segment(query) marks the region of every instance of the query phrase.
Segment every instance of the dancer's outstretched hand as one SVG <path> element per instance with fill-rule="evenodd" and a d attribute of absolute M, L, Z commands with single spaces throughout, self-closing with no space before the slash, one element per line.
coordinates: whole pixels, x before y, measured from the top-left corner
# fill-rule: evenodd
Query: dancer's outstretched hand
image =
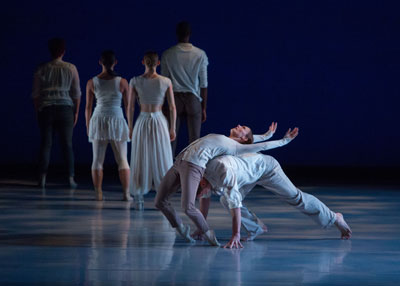
<path fill-rule="evenodd" d="M 295 127 L 292 131 L 290 127 L 283 138 L 288 139 L 293 140 L 298 134 L 299 130 L 296 126 L 296 129 Z"/>
<path fill-rule="evenodd" d="M 277 122 L 272 122 L 269 128 L 268 133 L 270 134 L 274 134 L 277 128 Z"/>
<path fill-rule="evenodd" d="M 229 249 L 236 248 L 243 248 L 243 246 L 240 241 L 240 234 L 237 234 L 233 235 L 231 239 L 224 247 L 225 248 L 231 248 Z"/>

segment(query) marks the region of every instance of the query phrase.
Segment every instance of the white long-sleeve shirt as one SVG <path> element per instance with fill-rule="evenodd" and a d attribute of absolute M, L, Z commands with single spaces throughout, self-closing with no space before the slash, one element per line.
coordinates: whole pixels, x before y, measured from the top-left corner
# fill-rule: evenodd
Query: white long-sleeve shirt
<path fill-rule="evenodd" d="M 254 153 L 280 147 L 289 143 L 292 139 L 286 138 L 278 140 L 265 142 L 254 144 L 241 144 L 234 140 L 226 136 L 218 134 L 210 134 L 198 139 L 185 148 L 178 156 L 182 156 L 181 159 L 190 162 L 203 168 L 205 168 L 208 161 L 218 156 L 225 155 L 238 155 L 248 153 Z"/>
<path fill-rule="evenodd" d="M 205 170 L 204 177 L 208 180 L 212 187 L 212 191 L 218 195 L 226 197 L 230 209 L 242 207 L 242 201 L 247 194 L 267 170 L 276 167 L 276 161 L 270 156 L 252 153 L 250 153 L 239 156 L 220 156 L 209 161 Z M 210 193 L 202 197 L 210 197 L 212 193 Z"/>
<path fill-rule="evenodd" d="M 66 105 L 73 106 L 73 99 L 80 98 L 81 92 L 78 72 L 75 65 L 61 60 L 54 60 L 39 66 L 34 75 L 32 95 L 33 98 L 39 98 L 39 110 L 47 106 L 54 105 Z"/>
<path fill-rule="evenodd" d="M 205 52 L 189 43 L 178 43 L 178 44 L 168 49 L 162 54 L 161 63 L 161 74 L 171 79 L 174 92 L 189 92 L 193 94 L 201 101 L 200 92 L 200 88 L 205 88 L 208 86 L 207 75 L 208 58 Z"/>

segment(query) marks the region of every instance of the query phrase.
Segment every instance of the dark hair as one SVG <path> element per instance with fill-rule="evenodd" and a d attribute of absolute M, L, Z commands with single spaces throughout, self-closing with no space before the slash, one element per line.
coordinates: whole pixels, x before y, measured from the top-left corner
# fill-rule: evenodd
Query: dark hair
<path fill-rule="evenodd" d="M 65 51 L 65 40 L 61 38 L 53 38 L 48 41 L 48 48 L 50 53 L 53 58 L 57 58 L 61 56 Z"/>
<path fill-rule="evenodd" d="M 112 66 L 115 62 L 116 61 L 116 57 L 114 51 L 112 50 L 106 50 L 101 53 L 101 57 L 100 59 L 101 63 L 105 66 L 107 73 L 112 76 L 116 76 L 118 75 L 113 69 L 112 71 Z"/>
<path fill-rule="evenodd" d="M 253 144 L 254 140 L 254 138 L 252 130 L 249 127 L 249 132 L 246 136 L 246 137 L 248 140 L 244 142 L 241 143 L 243 144 Z"/>
<path fill-rule="evenodd" d="M 157 66 L 159 59 L 157 52 L 153 51 L 147 51 L 144 56 L 144 61 L 145 65 L 151 68 Z"/>
<path fill-rule="evenodd" d="M 183 22 L 179 22 L 176 27 L 176 33 L 178 40 L 179 41 L 181 42 L 191 35 L 191 28 L 190 23 L 189 23 L 185 21 L 181 21 Z"/>

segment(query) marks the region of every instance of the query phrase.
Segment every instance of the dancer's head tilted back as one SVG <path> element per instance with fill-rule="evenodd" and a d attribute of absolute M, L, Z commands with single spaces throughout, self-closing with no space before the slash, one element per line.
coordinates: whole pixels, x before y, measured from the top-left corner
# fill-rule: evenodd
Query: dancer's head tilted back
<path fill-rule="evenodd" d="M 114 70 L 114 67 L 117 63 L 116 57 L 114 51 L 110 50 L 106 50 L 101 53 L 100 62 L 99 60 L 100 65 L 102 65 L 110 76 L 117 76 L 117 74 Z"/>
<path fill-rule="evenodd" d="M 147 69 L 156 69 L 156 68 L 160 63 L 159 58 L 157 52 L 153 51 L 147 51 L 144 56 L 143 61 L 142 63 L 145 65 Z"/>
<path fill-rule="evenodd" d="M 242 144 L 252 144 L 254 141 L 252 130 L 249 127 L 245 126 L 237 125 L 237 126 L 231 129 L 230 132 L 230 138 Z"/>
<path fill-rule="evenodd" d="M 185 21 L 181 21 L 183 22 L 179 22 L 176 27 L 176 34 L 178 42 L 183 43 L 188 43 L 191 35 L 191 28 L 190 23 L 189 23 Z"/>
<path fill-rule="evenodd" d="M 63 56 L 65 52 L 65 40 L 61 38 L 53 38 L 48 41 L 48 48 L 51 55 L 54 60 Z"/>

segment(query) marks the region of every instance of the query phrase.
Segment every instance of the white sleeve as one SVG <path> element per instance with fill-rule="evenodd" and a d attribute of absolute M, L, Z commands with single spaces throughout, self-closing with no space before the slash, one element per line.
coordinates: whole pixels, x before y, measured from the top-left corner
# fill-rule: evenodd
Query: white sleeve
<path fill-rule="evenodd" d="M 284 138 L 279 140 L 270 141 L 254 144 L 242 144 L 235 142 L 237 143 L 236 147 L 236 153 L 237 155 L 247 153 L 257 153 L 255 152 L 263 151 L 280 147 L 285 145 L 289 143 L 292 139 L 288 138 Z"/>
<path fill-rule="evenodd" d="M 73 64 L 71 69 L 72 75 L 72 80 L 70 92 L 70 97 L 74 99 L 80 98 L 81 96 L 81 92 L 79 75 L 77 69 Z"/>
<path fill-rule="evenodd" d="M 171 77 L 169 71 L 168 66 L 166 60 L 165 61 L 166 56 L 164 53 L 161 58 L 161 75 L 169 78 Z"/>
<path fill-rule="evenodd" d="M 227 169 L 227 170 L 224 175 L 225 175 L 223 181 L 223 188 L 221 188 L 222 192 L 228 203 L 229 209 L 238 208 L 242 207 L 242 196 L 239 190 L 237 182 L 236 170 L 231 169 Z"/>
<path fill-rule="evenodd" d="M 130 86 L 133 88 L 136 84 L 136 77 L 134 77 L 130 80 L 129 85 Z"/>
<path fill-rule="evenodd" d="M 274 132 L 273 132 L 269 130 L 269 131 L 265 132 L 267 133 L 256 135 L 258 134 L 254 134 L 253 136 L 254 142 L 252 143 L 255 143 L 265 141 L 269 139 L 273 136 Z"/>
<path fill-rule="evenodd" d="M 207 68 L 208 64 L 208 59 L 205 53 L 204 53 L 202 62 L 200 66 L 199 75 L 199 84 L 200 88 L 207 88 L 208 86 Z"/>
<path fill-rule="evenodd" d="M 242 197 L 237 187 L 237 185 L 234 185 L 236 186 L 225 188 L 224 189 L 223 194 L 226 199 L 228 203 L 229 209 L 238 208 L 242 207 Z"/>

